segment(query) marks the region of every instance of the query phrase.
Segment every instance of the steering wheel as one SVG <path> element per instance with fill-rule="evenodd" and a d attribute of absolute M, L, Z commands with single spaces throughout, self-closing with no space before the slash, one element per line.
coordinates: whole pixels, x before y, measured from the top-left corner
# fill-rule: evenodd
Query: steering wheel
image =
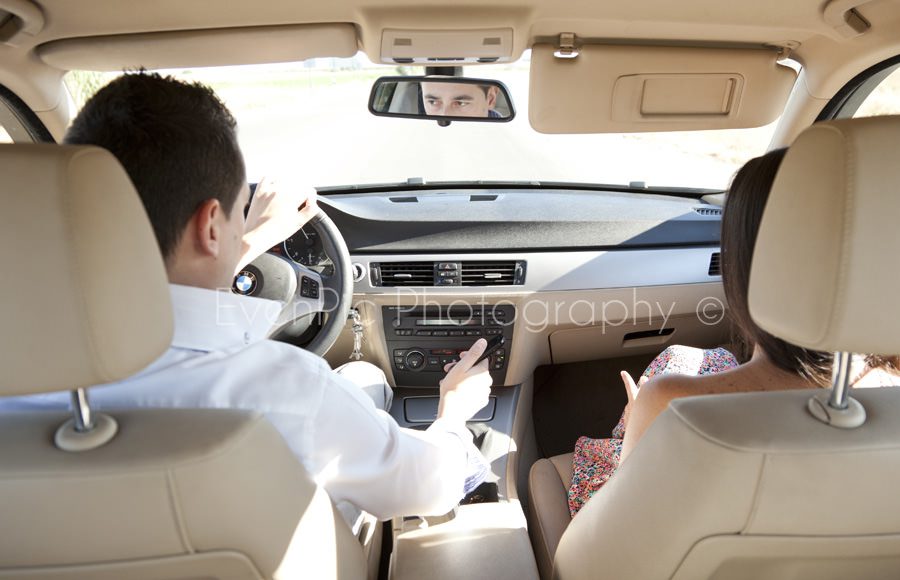
<path fill-rule="evenodd" d="M 239 294 L 281 301 L 285 305 L 270 334 L 270 338 L 292 343 L 320 356 L 324 355 L 335 342 L 346 322 L 351 303 L 353 290 L 353 279 L 349 251 L 343 238 L 332 220 L 321 209 L 303 228 L 313 228 L 318 234 L 326 254 L 333 263 L 333 274 L 323 275 L 292 260 L 285 256 L 268 253 L 263 254 L 244 267 L 235 279 L 234 291 Z M 307 332 L 316 315 L 327 318 L 313 338 L 303 346 L 296 341 Z"/>

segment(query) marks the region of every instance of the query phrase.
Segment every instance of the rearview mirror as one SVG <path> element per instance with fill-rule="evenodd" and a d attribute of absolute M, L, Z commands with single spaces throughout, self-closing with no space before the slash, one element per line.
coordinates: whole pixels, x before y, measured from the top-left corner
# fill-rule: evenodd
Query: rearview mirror
<path fill-rule="evenodd" d="M 376 80 L 369 99 L 369 111 L 378 116 L 437 120 L 442 125 L 447 125 L 451 121 L 471 121 L 508 122 L 516 116 L 509 92 L 505 85 L 499 81 L 458 77 L 383 77 Z"/>

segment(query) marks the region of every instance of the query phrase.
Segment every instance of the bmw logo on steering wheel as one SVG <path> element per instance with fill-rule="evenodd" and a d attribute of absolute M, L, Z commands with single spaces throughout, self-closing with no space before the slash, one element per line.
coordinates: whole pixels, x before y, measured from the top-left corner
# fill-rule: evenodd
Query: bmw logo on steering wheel
<path fill-rule="evenodd" d="M 249 295 L 257 288 L 257 278 L 253 273 L 245 270 L 240 272 L 236 277 L 233 286 L 234 293 L 235 292 L 242 295 Z"/>

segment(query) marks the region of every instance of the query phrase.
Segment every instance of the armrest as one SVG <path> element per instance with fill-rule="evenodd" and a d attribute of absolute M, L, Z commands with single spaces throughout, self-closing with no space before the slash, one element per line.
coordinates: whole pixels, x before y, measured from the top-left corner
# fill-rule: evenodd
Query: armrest
<path fill-rule="evenodd" d="M 402 532 L 396 535 L 390 573 L 391 580 L 418 580 L 425 577 L 431 580 L 506 580 L 538 580 L 538 573 L 532 548 L 527 531 L 525 517 L 519 502 L 507 502 L 464 505 L 459 507 L 454 518 L 446 522 L 420 529 Z"/>

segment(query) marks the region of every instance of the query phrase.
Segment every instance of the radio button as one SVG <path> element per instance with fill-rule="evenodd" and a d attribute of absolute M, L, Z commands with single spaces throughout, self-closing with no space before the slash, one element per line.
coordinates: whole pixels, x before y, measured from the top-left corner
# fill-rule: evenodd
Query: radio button
<path fill-rule="evenodd" d="M 449 335 L 452 336 L 463 336 L 465 335 L 465 331 L 461 330 L 452 330 L 454 331 L 449 331 Z"/>
<path fill-rule="evenodd" d="M 448 336 L 448 331 L 444 330 L 442 331 L 436 330 L 434 331 L 433 331 L 432 335 L 436 337 L 444 337 Z"/>
<path fill-rule="evenodd" d="M 415 334 L 417 335 L 415 336 L 432 336 L 432 331 L 424 330 L 417 330 Z"/>
<path fill-rule="evenodd" d="M 479 336 L 481 335 L 481 331 L 479 330 L 466 330 L 465 332 L 465 336 Z"/>

